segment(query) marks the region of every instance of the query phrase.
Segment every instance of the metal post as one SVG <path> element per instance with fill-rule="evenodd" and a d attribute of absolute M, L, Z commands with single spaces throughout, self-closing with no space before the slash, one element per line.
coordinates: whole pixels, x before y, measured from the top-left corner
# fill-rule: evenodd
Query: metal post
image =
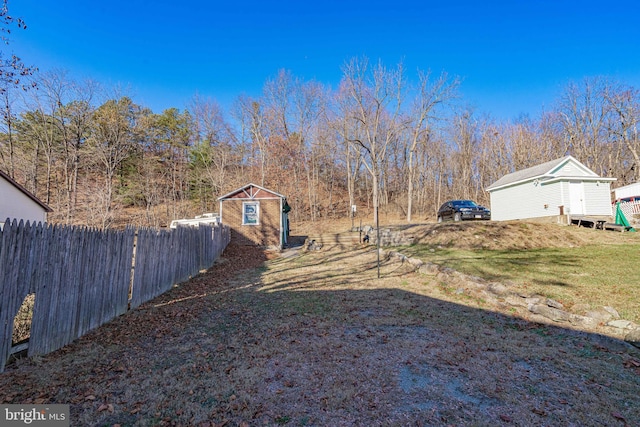
<path fill-rule="evenodd" d="M 377 241 L 377 277 L 380 278 L 380 239 L 379 218 L 379 211 L 377 206 L 376 209 L 376 221 Z"/>

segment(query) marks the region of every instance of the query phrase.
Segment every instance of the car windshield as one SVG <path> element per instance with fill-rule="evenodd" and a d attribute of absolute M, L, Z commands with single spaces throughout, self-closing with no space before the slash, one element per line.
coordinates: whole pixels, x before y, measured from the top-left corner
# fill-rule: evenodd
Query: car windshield
<path fill-rule="evenodd" d="M 472 208 L 477 207 L 476 203 L 472 201 L 468 200 L 461 200 L 457 201 L 454 201 L 452 202 L 455 207 L 463 207 Z"/>

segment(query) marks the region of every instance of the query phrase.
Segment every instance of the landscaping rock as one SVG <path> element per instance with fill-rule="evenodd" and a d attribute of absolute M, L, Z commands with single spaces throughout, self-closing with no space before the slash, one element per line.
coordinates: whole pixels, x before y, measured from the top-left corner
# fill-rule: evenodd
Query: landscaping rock
<path fill-rule="evenodd" d="M 318 242 L 314 239 L 310 240 L 305 241 L 305 247 L 307 251 L 316 251 L 321 250 L 323 246 L 322 243 Z"/>
<path fill-rule="evenodd" d="M 591 317 L 572 314 L 570 314 L 569 321 L 572 325 L 577 326 L 583 328 L 593 328 L 597 327 L 600 322 L 596 319 Z"/>
<path fill-rule="evenodd" d="M 491 292 L 497 295 L 504 295 L 508 293 L 509 293 L 509 289 L 505 286 L 499 283 L 490 283 L 487 289 Z"/>
<path fill-rule="evenodd" d="M 592 318 L 596 320 L 600 323 L 600 322 L 605 323 L 609 321 L 613 318 L 612 314 L 604 310 L 592 310 L 587 312 L 586 311 L 585 316 Z"/>
<path fill-rule="evenodd" d="M 563 304 L 552 299 L 547 298 L 545 302 L 547 306 L 558 309 L 562 309 L 564 308 Z"/>
<path fill-rule="evenodd" d="M 439 265 L 432 263 L 427 263 L 429 262 L 422 264 L 418 269 L 419 273 L 429 275 L 437 275 L 440 269 Z"/>
<path fill-rule="evenodd" d="M 516 294 L 510 294 L 512 295 L 507 295 L 504 299 L 505 304 L 522 307 L 528 307 L 530 303 L 526 301 L 526 298 L 524 298 Z"/>
<path fill-rule="evenodd" d="M 412 265 L 417 269 L 419 269 L 424 263 L 420 259 L 414 258 L 408 258 L 408 262 Z"/>
<path fill-rule="evenodd" d="M 558 322 L 568 322 L 572 316 L 570 314 L 562 310 L 549 306 L 545 304 L 530 304 L 528 307 L 529 311 L 535 314 L 541 315 L 553 321 Z"/>
<path fill-rule="evenodd" d="M 532 304 L 537 304 L 541 303 L 544 299 L 544 297 L 537 296 L 535 295 L 531 296 L 527 296 L 523 295 L 527 304 L 527 305 Z"/>
<path fill-rule="evenodd" d="M 579 303 L 578 304 L 574 304 L 571 308 L 573 312 L 577 313 L 584 314 L 590 311 L 591 307 L 589 304 Z"/>
<path fill-rule="evenodd" d="M 632 322 L 627 320 L 615 320 L 607 322 L 607 326 L 609 326 L 620 329 L 630 329 L 628 330 L 634 329 L 636 325 Z"/>
<path fill-rule="evenodd" d="M 634 346 L 640 348 L 640 328 L 634 328 L 636 329 L 632 329 L 625 337 L 624 340 Z"/>
<path fill-rule="evenodd" d="M 392 256 L 411 263 L 419 273 L 434 276 L 456 287 L 455 293 L 459 295 L 467 292 L 482 298 L 487 302 L 492 304 L 509 305 L 513 307 L 525 307 L 536 317 L 557 322 L 566 322 L 578 327 L 586 329 L 594 329 L 603 324 L 618 330 L 616 336 L 629 330 L 625 339 L 633 345 L 640 347 L 640 327 L 632 322 L 620 319 L 619 313 L 612 307 L 606 306 L 596 310 L 590 310 L 589 304 L 576 304 L 572 306 L 573 314 L 566 311 L 563 304 L 558 301 L 539 295 L 531 295 L 511 290 L 519 286 L 509 280 L 503 283 L 488 282 L 481 278 L 467 275 L 450 268 L 408 257 L 396 252 L 386 252 L 388 257 Z M 585 313 L 583 315 L 574 313 Z"/>
<path fill-rule="evenodd" d="M 604 306 L 603 309 L 604 310 L 609 313 L 616 319 L 620 319 L 620 316 L 618 312 L 612 307 L 608 306 Z"/>

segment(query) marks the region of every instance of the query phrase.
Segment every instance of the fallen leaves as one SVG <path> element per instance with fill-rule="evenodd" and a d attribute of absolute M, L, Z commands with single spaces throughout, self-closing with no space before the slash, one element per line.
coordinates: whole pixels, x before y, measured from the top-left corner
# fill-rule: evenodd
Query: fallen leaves
<path fill-rule="evenodd" d="M 105 404 L 103 403 L 98 407 L 97 412 L 100 412 L 107 411 L 111 413 L 115 412 L 114 411 L 114 407 L 113 404 Z"/>
<path fill-rule="evenodd" d="M 330 268 L 338 285 L 331 285 L 328 274 L 319 281 L 310 270 L 301 273 L 298 266 L 321 253 L 292 258 L 296 265 L 285 264 L 281 276 L 274 276 L 274 263 L 256 272 L 242 270 L 259 266 L 265 257 L 259 251 L 247 248 L 230 248 L 225 261 L 209 272 L 175 288 L 157 300 L 114 321 L 45 360 L 32 370 L 0 377 L 0 397 L 18 403 L 43 399 L 49 402 L 73 404 L 74 412 L 95 425 L 136 424 L 213 426 L 378 424 L 453 425 L 548 424 L 559 419 L 578 424 L 572 413 L 594 411 L 594 424 L 609 425 L 635 420 L 639 411 L 614 399 L 638 381 L 634 373 L 640 366 L 637 357 L 606 359 L 576 359 L 575 344 L 588 341 L 571 335 L 566 330 L 544 325 L 553 334 L 539 334 L 540 324 L 509 318 L 483 310 L 472 310 L 426 294 L 424 277 L 418 287 L 395 290 L 393 278 L 381 283 L 364 272 L 357 288 L 345 288 L 344 271 L 364 264 L 351 253 L 341 256 L 341 265 L 334 267 L 328 259 L 308 268 Z M 275 292 L 258 291 L 260 281 L 281 286 Z M 287 287 L 302 280 L 305 288 L 288 292 Z M 604 384 L 588 389 L 589 393 L 579 394 L 587 384 Z M 632 404 L 639 401 L 636 395 L 624 395 Z M 403 381 L 398 372 L 406 372 L 404 389 L 397 384 Z"/>
<path fill-rule="evenodd" d="M 502 421 L 511 423 L 513 420 L 510 416 L 502 414 L 499 417 Z"/>
<path fill-rule="evenodd" d="M 625 423 L 626 425 L 626 419 L 618 412 L 612 412 L 611 414 L 613 418 L 614 418 Z"/>
<path fill-rule="evenodd" d="M 536 408 L 533 408 L 532 411 L 534 413 L 541 416 L 547 416 L 547 412 L 545 410 Z"/>

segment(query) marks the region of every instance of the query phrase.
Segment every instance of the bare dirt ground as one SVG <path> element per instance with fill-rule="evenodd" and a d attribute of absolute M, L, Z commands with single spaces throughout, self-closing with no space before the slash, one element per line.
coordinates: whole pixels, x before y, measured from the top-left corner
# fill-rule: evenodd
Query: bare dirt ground
<path fill-rule="evenodd" d="M 405 264 L 383 260 L 378 279 L 376 250 L 365 246 L 350 250 L 330 249 L 314 252 L 291 249 L 280 254 L 231 245 L 214 268 L 136 310 L 119 318 L 49 356 L 16 362 L 0 375 L 0 399 L 4 403 L 70 403 L 73 425 L 298 426 L 422 426 L 440 425 L 507 426 L 640 426 L 640 352 L 627 344 L 605 336 L 533 322 L 485 305 L 483 301 L 460 295 L 429 277 L 417 274 Z M 488 228 L 463 230 L 426 224 L 411 230 L 443 245 L 490 245 L 510 247 L 549 237 L 546 245 L 581 245 L 593 239 L 619 239 L 619 234 L 542 227 L 502 228 L 503 224 L 485 223 L 466 226 Z M 474 234 L 495 235 L 495 240 L 474 238 Z M 314 230 L 301 228 L 291 230 L 299 236 Z"/>

